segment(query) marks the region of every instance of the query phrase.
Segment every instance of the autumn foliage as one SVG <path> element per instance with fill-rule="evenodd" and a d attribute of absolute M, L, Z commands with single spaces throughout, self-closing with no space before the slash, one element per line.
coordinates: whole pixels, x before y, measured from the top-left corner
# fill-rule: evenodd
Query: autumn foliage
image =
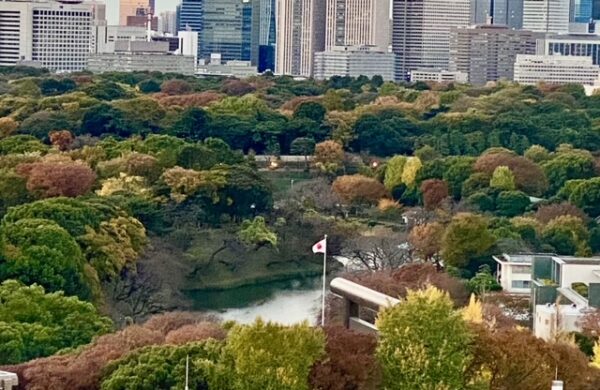
<path fill-rule="evenodd" d="M 28 191 L 41 198 L 57 197 L 61 196 L 68 197 L 76 197 L 88 193 L 91 189 L 96 179 L 96 175 L 92 169 L 87 165 L 81 162 L 65 161 L 46 161 L 19 165 L 16 169 L 17 173 L 27 179 L 26 186 Z"/>
<path fill-rule="evenodd" d="M 342 390 L 352 389 L 365 390 L 378 388 L 378 367 L 374 354 L 377 343 L 376 337 L 370 334 L 360 333 L 340 327 L 334 326 L 325 328 L 326 338 L 326 358 L 314 365 L 311 372 L 310 381 L 312 388 L 317 389 Z"/>
<path fill-rule="evenodd" d="M 437 209 L 441 204 L 443 200 L 449 196 L 449 190 L 448 185 L 445 181 L 436 179 L 432 179 L 426 180 L 421 184 L 421 190 L 423 198 L 423 202 L 426 209 L 431 210 Z"/>
<path fill-rule="evenodd" d="M 501 151 L 494 153 L 487 153 L 478 158 L 474 166 L 475 171 L 486 173 L 491 177 L 497 167 L 503 166 L 508 167 L 514 175 L 516 187 L 529 195 L 538 196 L 543 194 L 548 187 L 548 182 L 542 169 L 538 165 L 524 157 L 516 155 L 507 151 Z"/>
<path fill-rule="evenodd" d="M 384 186 L 377 180 L 360 175 L 353 175 L 351 176 L 342 176 L 337 178 L 334 182 L 332 188 L 335 193 L 345 202 L 349 204 L 377 204 L 379 200 L 388 196 L 388 193 Z"/>
<path fill-rule="evenodd" d="M 60 389 L 81 390 L 98 389 L 103 375 L 103 370 L 109 362 L 122 358 L 130 352 L 145 346 L 172 343 L 176 344 L 195 341 L 200 341 L 217 336 L 222 338 L 224 331 L 218 329 L 218 325 L 209 321 L 212 319 L 191 313 L 174 312 L 166 314 L 159 315 L 152 318 L 142 326 L 136 325 L 127 327 L 121 331 L 100 337 L 90 344 L 74 352 L 31 361 L 20 365 L 2 368 L 18 374 L 21 388 L 26 390 L 43 389 Z M 191 334 L 185 334 L 187 329 Z"/>

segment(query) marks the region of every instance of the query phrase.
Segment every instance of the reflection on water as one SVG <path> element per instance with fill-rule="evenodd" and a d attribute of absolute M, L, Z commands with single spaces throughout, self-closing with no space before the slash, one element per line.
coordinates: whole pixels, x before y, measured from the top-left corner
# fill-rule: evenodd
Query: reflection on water
<path fill-rule="evenodd" d="M 194 310 L 216 312 L 225 320 L 233 320 L 243 323 L 253 322 L 258 315 L 264 319 L 286 324 L 291 324 L 307 320 L 311 323 L 315 322 L 316 315 L 320 309 L 321 295 L 321 278 L 312 278 L 308 279 L 269 283 L 249 286 L 223 291 L 199 291 L 190 293 L 194 303 Z"/>

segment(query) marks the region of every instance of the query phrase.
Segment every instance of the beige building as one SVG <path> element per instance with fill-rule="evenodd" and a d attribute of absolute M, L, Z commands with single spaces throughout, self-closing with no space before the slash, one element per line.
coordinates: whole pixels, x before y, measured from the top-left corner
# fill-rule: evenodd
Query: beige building
<path fill-rule="evenodd" d="M 389 44 L 390 33 L 389 29 L 390 21 L 390 4 L 389 0 L 327 0 L 326 21 L 326 37 L 325 50 L 328 51 L 337 46 L 374 46 L 383 51 L 387 51 Z"/>
<path fill-rule="evenodd" d="M 325 10 L 326 0 L 277 0 L 277 8 L 276 24 L 277 34 L 275 71 L 277 74 L 307 77 L 312 76 L 314 54 L 325 49 Z"/>
<path fill-rule="evenodd" d="M 151 7 L 148 1 L 140 0 L 119 0 L 120 4 L 119 13 L 119 23 L 122 27 L 127 25 L 127 18 L 130 16 L 136 16 L 138 8 L 143 8 L 147 9 Z"/>

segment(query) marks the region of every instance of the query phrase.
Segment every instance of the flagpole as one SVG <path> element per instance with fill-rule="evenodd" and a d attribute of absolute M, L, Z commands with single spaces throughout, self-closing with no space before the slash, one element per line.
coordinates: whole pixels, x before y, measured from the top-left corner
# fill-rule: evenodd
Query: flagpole
<path fill-rule="evenodd" d="M 324 327 L 325 325 L 325 308 L 326 286 L 326 271 L 327 249 L 327 235 L 325 235 L 324 238 L 325 242 L 325 246 L 323 262 L 323 278 L 322 299 L 322 307 L 321 326 Z"/>

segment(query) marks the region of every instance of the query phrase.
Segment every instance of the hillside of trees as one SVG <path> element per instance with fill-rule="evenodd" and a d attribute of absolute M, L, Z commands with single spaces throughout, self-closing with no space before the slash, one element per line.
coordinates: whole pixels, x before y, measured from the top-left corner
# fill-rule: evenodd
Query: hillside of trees
<path fill-rule="evenodd" d="M 464 315 L 470 294 L 481 296 L 499 288 L 492 274 L 492 254 L 540 251 L 585 257 L 600 253 L 600 96 L 586 96 L 581 86 L 524 86 L 501 82 L 485 86 L 384 83 L 380 78 L 335 78 L 322 82 L 269 75 L 246 79 L 186 77 L 172 74 L 122 73 L 53 75 L 41 69 L 2 67 L 0 79 L 0 364 L 26 364 L 11 367 L 24 376 L 25 388 L 39 388 L 39 383 L 54 375 L 74 389 L 178 388 L 182 374 L 181 357 L 190 354 L 198 388 L 346 389 L 395 388 L 546 389 L 558 364 L 560 372 L 583 369 L 598 337 L 595 331 L 576 336 L 582 352 L 564 339 L 551 344 L 535 340 L 497 312 L 504 306 L 485 300 L 479 320 Z M 416 364 L 399 365 L 394 343 L 407 344 L 394 335 L 393 326 L 408 326 L 402 313 L 384 314 L 378 319 L 391 338 L 365 339 L 336 328 L 314 329 L 304 325 L 289 328 L 260 322 L 247 327 L 183 313 L 151 316 L 191 308 L 186 291 L 230 288 L 254 283 L 320 274 L 322 265 L 309 248 L 328 233 L 329 254 L 350 258 L 353 279 L 391 295 L 407 297 L 405 304 L 424 311 L 422 323 L 414 324 L 418 338 L 433 348 L 438 330 L 426 323 L 427 314 L 448 322 L 434 326 L 452 327 L 457 354 L 444 359 L 444 373 L 430 371 L 429 383 L 415 388 L 418 370 L 436 370 Z M 417 361 L 429 352 L 434 360 L 445 354 L 416 345 L 399 360 Z M 533 373 L 515 365 L 504 354 L 519 346 L 523 365 L 539 362 Z M 568 388 L 598 388 L 598 373 L 591 368 L 583 384 Z M 144 361 L 157 369 L 145 383 L 131 385 L 146 367 Z M 254 344 L 272 346 L 254 361 L 245 360 Z M 347 341 L 361 359 L 343 359 L 340 350 Z M 511 384 L 510 378 L 528 373 L 527 380 Z M 279 156 L 299 155 L 296 165 Z M 331 301 L 329 315 L 334 323 L 336 303 Z M 582 367 L 562 367 L 565 358 Z M 402 376 L 407 381 L 393 385 L 390 378 Z M 271 165 L 256 157 L 267 155 Z M 295 334 L 293 346 L 286 334 Z"/>

